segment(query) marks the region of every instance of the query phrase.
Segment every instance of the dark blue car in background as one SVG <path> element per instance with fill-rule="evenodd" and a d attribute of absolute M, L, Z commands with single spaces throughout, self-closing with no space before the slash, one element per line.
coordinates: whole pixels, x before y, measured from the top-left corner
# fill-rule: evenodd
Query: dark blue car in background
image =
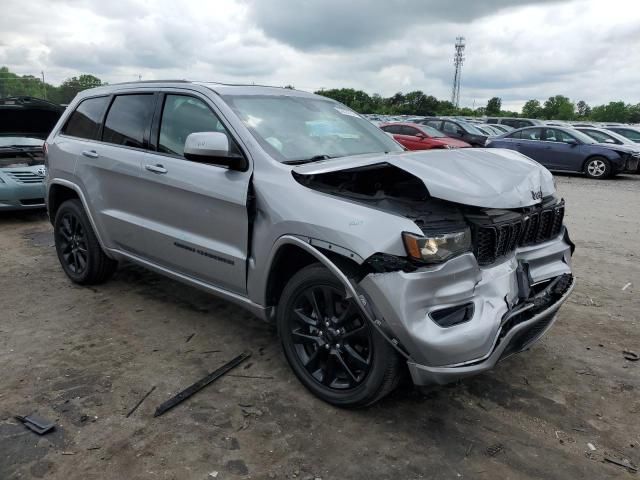
<path fill-rule="evenodd" d="M 640 159 L 640 146 L 618 145 L 597 143 L 594 139 L 572 128 L 535 126 L 519 129 L 503 135 L 489 139 L 486 148 L 503 148 L 516 150 L 538 162 L 550 170 L 558 171 L 581 172 L 592 178 L 601 179 L 623 172 L 637 172 Z"/>

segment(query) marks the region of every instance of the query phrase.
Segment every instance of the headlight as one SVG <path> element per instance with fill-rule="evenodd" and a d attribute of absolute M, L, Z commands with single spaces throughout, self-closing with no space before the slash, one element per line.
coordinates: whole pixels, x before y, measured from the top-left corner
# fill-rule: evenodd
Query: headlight
<path fill-rule="evenodd" d="M 471 231 L 467 228 L 456 232 L 437 234 L 432 234 L 428 236 L 418 236 L 414 234 L 406 232 L 402 234 L 404 243 L 407 253 L 411 258 L 428 263 L 440 263 L 452 257 L 471 250 Z"/>

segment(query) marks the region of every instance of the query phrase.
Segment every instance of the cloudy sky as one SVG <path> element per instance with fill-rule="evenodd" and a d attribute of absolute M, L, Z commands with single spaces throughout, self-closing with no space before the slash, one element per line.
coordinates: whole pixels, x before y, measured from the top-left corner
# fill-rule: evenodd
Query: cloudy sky
<path fill-rule="evenodd" d="M 88 72 L 110 82 L 144 79 L 173 78 L 281 85 L 291 84 L 303 91 L 346 86 L 384 95 L 418 89 L 442 99 L 450 97 L 453 68 L 453 45 L 458 34 L 467 38 L 466 61 L 463 67 L 461 105 L 484 105 L 491 96 L 503 97 L 503 107 L 519 109 L 526 99 L 562 94 L 594 104 L 617 100 L 640 103 L 640 5 L 634 0 L 181 0 L 3 0 L 0 21 L 0 63 L 18 73 L 39 75 L 44 70 L 47 81 L 56 84 L 68 77 Z"/>

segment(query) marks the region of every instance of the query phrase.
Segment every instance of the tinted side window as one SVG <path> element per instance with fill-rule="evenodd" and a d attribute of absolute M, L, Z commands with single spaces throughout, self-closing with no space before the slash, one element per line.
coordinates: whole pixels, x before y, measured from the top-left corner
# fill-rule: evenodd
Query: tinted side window
<path fill-rule="evenodd" d="M 102 120 L 109 98 L 110 97 L 98 97 L 83 100 L 69 118 L 63 130 L 64 134 L 85 139 L 96 140 L 99 130 L 100 123 Z"/>
<path fill-rule="evenodd" d="M 575 140 L 572 136 L 562 130 L 556 129 L 546 128 L 545 141 L 560 142 L 567 143 L 568 141 Z"/>
<path fill-rule="evenodd" d="M 457 134 L 459 127 L 451 122 L 444 122 L 443 127 L 443 132 L 448 133 Z"/>
<path fill-rule="evenodd" d="M 438 130 L 442 130 L 442 122 L 438 120 L 433 120 L 426 122 L 427 125 L 432 127 Z"/>
<path fill-rule="evenodd" d="M 197 132 L 220 132 L 228 135 L 227 131 L 218 118 L 204 102 L 196 98 L 180 95 L 167 95 L 164 104 L 160 128 L 158 147 L 159 152 L 183 155 L 185 140 L 189 134 Z"/>
<path fill-rule="evenodd" d="M 521 136 L 520 138 L 528 140 L 540 140 L 542 136 L 542 129 L 540 128 L 528 128 L 521 131 Z"/>
<path fill-rule="evenodd" d="M 640 131 L 633 130 L 629 129 L 618 129 L 612 128 L 611 130 L 615 132 L 619 133 L 636 142 L 640 141 Z"/>
<path fill-rule="evenodd" d="M 400 134 L 401 132 L 400 127 L 395 125 L 390 125 L 383 128 L 385 132 L 393 134 Z"/>
<path fill-rule="evenodd" d="M 404 135 L 410 136 L 414 136 L 418 134 L 419 132 L 416 128 L 407 126 L 402 126 L 401 129 L 401 133 Z"/>
<path fill-rule="evenodd" d="M 507 136 L 506 138 L 511 138 L 518 139 L 522 138 L 522 131 L 519 131 L 519 130 Z"/>
<path fill-rule="evenodd" d="M 154 94 L 133 94 L 129 95 L 122 95 L 116 96 L 107 115 L 103 132 L 102 140 L 113 144 L 143 148 L 145 134 L 150 125 L 155 99 Z"/>

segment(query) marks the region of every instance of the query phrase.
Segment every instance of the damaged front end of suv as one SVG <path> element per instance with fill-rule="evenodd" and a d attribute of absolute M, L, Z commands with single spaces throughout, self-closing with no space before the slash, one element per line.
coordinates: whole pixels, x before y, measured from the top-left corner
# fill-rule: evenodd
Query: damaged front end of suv
<path fill-rule="evenodd" d="M 407 361 L 415 385 L 443 384 L 491 369 L 500 360 L 528 348 L 550 328 L 560 307 L 573 289 L 574 281 L 571 271 L 571 256 L 574 248 L 563 223 L 565 204 L 556 197 L 552 176 L 547 170 L 518 153 L 499 150 L 475 150 L 471 152 L 436 152 L 389 155 L 381 159 L 364 158 L 350 163 L 330 161 L 294 168 L 293 176 L 302 186 L 351 203 L 351 210 L 360 205 L 410 221 L 405 230 L 392 232 L 398 238 L 393 248 L 383 248 L 364 258 L 358 275 L 349 279 L 353 295 L 367 318 Z M 395 229 L 398 225 L 382 222 L 377 227 L 382 230 Z M 343 245 L 358 252 L 357 245 Z"/>

